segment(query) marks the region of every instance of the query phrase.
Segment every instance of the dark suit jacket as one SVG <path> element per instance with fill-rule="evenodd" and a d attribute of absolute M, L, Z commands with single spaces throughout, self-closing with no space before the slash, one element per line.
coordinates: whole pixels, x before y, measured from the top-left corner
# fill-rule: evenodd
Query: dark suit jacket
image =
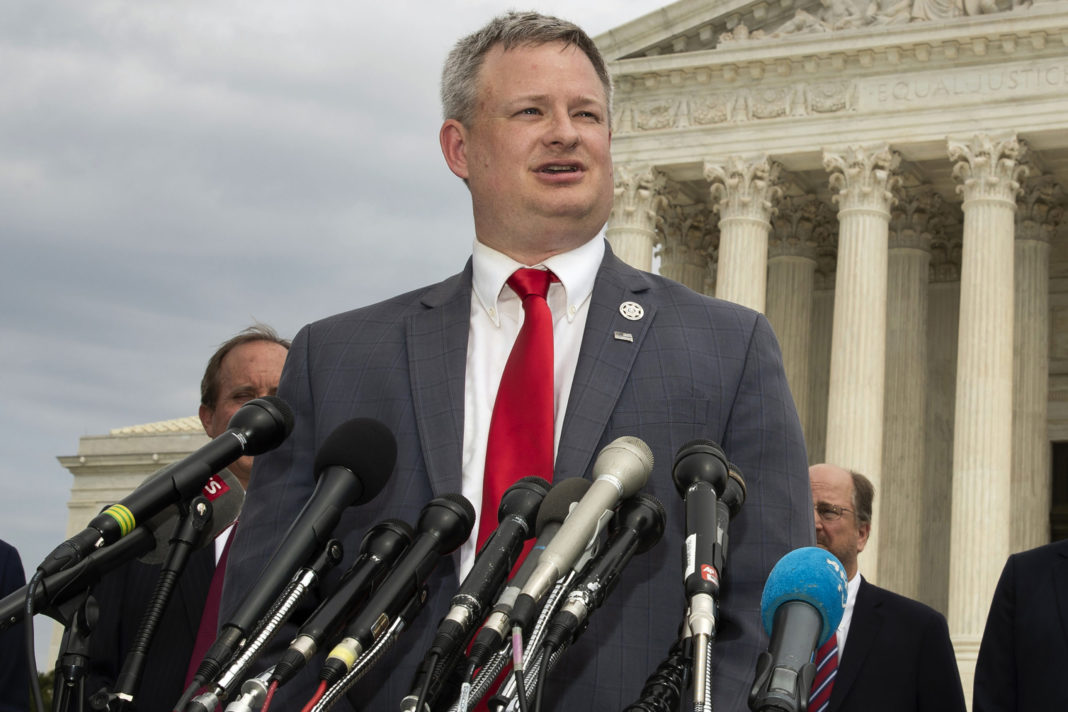
<path fill-rule="evenodd" d="M 995 590 L 976 664 L 973 698 L 974 712 L 997 712 L 1068 709 L 1068 539 L 1010 556 Z"/>
<path fill-rule="evenodd" d="M 608 250 L 598 272 L 555 465 L 555 479 L 589 476 L 595 456 L 608 442 L 627 434 L 648 442 L 657 461 L 647 489 L 667 506 L 668 532 L 657 546 L 632 561 L 616 589 L 548 683 L 546 709 L 620 710 L 636 698 L 645 679 L 666 655 L 683 616 L 682 553 L 684 514 L 670 475 L 674 452 L 690 439 L 707 438 L 718 442 L 747 479 L 748 499 L 732 524 L 718 641 L 714 647 L 715 701 L 720 710 L 744 709 L 758 653 L 767 646 L 759 616 L 761 591 L 769 569 L 787 552 L 814 539 L 804 442 L 774 336 L 764 317 L 743 307 L 699 295 L 676 283 L 626 266 Z M 400 452 L 392 479 L 372 503 L 346 511 L 335 533 L 344 537 L 347 561 L 351 561 L 365 529 L 386 517 L 398 517 L 414 524 L 422 507 L 433 497 L 461 490 L 464 388 L 471 299 L 471 262 L 464 272 L 434 286 L 305 326 L 295 338 L 278 392 L 294 409 L 297 425 L 279 449 L 257 458 L 238 533 L 231 550 L 221 617 L 224 622 L 252 584 L 314 487 L 312 465 L 317 448 L 336 426 L 355 416 L 375 417 L 395 433 Z M 457 587 L 458 553 L 444 559 L 431 578 L 428 607 L 395 649 L 355 686 L 350 696 L 358 709 L 391 710 L 410 690 L 414 668 L 429 646 L 432 633 Z M 302 678 L 278 690 L 304 703 L 314 689 L 314 670 L 310 679 Z M 621 316 L 620 305 L 629 300 L 642 305 L 644 317 L 633 322 Z"/>
<path fill-rule="evenodd" d="M 909 712 L 913 710 L 931 712 L 965 712 L 965 704 L 958 670 L 945 619 L 940 613 L 923 604 L 870 584 L 862 578 L 846 642 L 830 699 L 829 712 Z"/>
<path fill-rule="evenodd" d="M 153 639 L 135 700 L 137 712 L 170 712 L 184 689 L 185 677 L 215 565 L 214 546 L 210 543 L 192 554 L 176 585 Z M 112 690 L 136 635 L 146 608 L 154 590 L 161 566 L 141 563 L 135 560 L 107 574 L 92 590 L 100 608 L 99 622 L 90 640 L 90 666 L 85 687 L 87 699 L 103 687 Z"/>
<path fill-rule="evenodd" d="M 19 623 L 0 633 L 0 712 L 23 712 L 29 709 L 29 682 L 30 666 L 25 649 L 25 623 Z M 0 599 L 25 585 L 26 580 L 20 557 L 16 549 L 0 539 Z"/>

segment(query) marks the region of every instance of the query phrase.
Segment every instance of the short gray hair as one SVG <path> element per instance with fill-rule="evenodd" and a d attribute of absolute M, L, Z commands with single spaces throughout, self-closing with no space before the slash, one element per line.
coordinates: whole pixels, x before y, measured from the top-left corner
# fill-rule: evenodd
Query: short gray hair
<path fill-rule="evenodd" d="M 611 80 L 603 58 L 593 41 L 581 28 L 571 22 L 533 12 L 510 12 L 495 18 L 480 30 L 459 40 L 449 54 L 444 64 L 441 86 L 441 96 L 444 118 L 456 120 L 466 126 L 470 126 L 477 98 L 477 79 L 486 54 L 499 43 L 505 51 L 522 45 L 540 45 L 557 42 L 575 46 L 589 58 L 604 88 L 609 114 L 611 109 L 612 89 Z"/>

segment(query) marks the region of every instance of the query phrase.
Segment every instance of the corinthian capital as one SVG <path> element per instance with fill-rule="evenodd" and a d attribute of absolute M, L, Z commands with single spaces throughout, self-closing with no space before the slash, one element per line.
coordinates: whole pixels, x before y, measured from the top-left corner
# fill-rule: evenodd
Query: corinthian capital
<path fill-rule="evenodd" d="M 658 213 L 666 202 L 664 194 L 667 182 L 666 176 L 650 165 L 633 165 L 624 164 L 614 166 L 615 189 L 613 205 L 610 218 L 610 225 L 640 228 L 652 231 L 656 229 Z"/>
<path fill-rule="evenodd" d="M 772 222 L 772 229 L 769 244 L 769 256 L 801 256 L 816 260 L 820 244 L 827 242 L 827 237 L 833 230 L 832 224 L 837 220 L 834 212 L 828 205 L 812 194 L 785 196 Z"/>
<path fill-rule="evenodd" d="M 714 209 L 718 211 L 722 218 L 749 218 L 769 223 L 775 209 L 774 204 L 782 194 L 782 189 L 778 184 L 782 166 L 764 156 L 751 157 L 729 156 L 725 164 L 704 163 L 704 174 L 710 185 Z"/>
<path fill-rule="evenodd" d="M 1038 240 L 1048 242 L 1059 225 L 1064 215 L 1066 194 L 1064 189 L 1054 175 L 1042 174 L 1026 180 L 1017 199 L 1016 226 L 1016 238 L 1027 240 Z"/>
<path fill-rule="evenodd" d="M 890 246 L 900 248 L 914 248 L 930 251 L 932 240 L 942 240 L 951 220 L 950 216 L 957 212 L 949 207 L 942 196 L 930 184 L 924 184 L 903 191 L 899 199 L 892 210 L 889 233 Z"/>
<path fill-rule="evenodd" d="M 893 191 L 900 185 L 901 179 L 895 173 L 901 161 L 900 154 L 890 149 L 886 143 L 866 146 L 854 145 L 839 151 L 824 149 L 823 166 L 830 173 L 829 182 L 832 189 L 837 192 L 832 198 L 839 206 L 840 211 L 853 210 L 871 210 L 886 214 L 894 202 Z"/>
<path fill-rule="evenodd" d="M 1014 134 L 995 136 L 977 134 L 967 141 L 950 139 L 948 143 L 948 153 L 950 160 L 955 161 L 952 173 L 954 179 L 960 182 L 956 189 L 966 202 L 974 200 L 989 200 L 1013 202 L 1028 171 L 1020 161 L 1026 151 Z"/>

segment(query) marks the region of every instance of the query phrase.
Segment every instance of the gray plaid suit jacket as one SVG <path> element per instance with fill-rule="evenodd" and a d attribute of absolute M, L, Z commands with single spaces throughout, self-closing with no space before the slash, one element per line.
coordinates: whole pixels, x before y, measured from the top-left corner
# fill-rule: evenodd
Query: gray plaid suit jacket
<path fill-rule="evenodd" d="M 692 438 L 714 439 L 745 476 L 749 496 L 730 528 L 730 542 L 713 663 L 715 706 L 720 710 L 743 710 L 758 653 L 767 646 L 759 615 L 761 590 L 771 566 L 790 549 L 813 544 L 814 534 L 804 441 L 773 333 L 764 316 L 737 305 L 700 295 L 674 282 L 624 265 L 608 248 L 598 274 L 557 455 L 555 479 L 587 476 L 599 450 L 621 435 L 637 436 L 650 445 L 657 461 L 646 491 L 662 500 L 669 516 L 666 535 L 653 549 L 632 561 L 611 598 L 591 619 L 589 628 L 549 677 L 545 709 L 619 710 L 635 700 L 646 678 L 664 658 L 675 637 L 685 609 L 682 581 L 684 513 L 670 476 L 675 451 Z M 221 618 L 224 622 L 252 584 L 314 487 L 312 465 L 317 448 L 336 426 L 353 417 L 375 417 L 396 434 L 399 452 L 393 478 L 371 503 L 347 510 L 335 534 L 344 538 L 347 564 L 353 559 L 363 532 L 387 516 L 415 523 L 421 508 L 433 497 L 460 490 L 465 374 L 471 292 L 471 264 L 442 283 L 305 326 L 295 338 L 278 392 L 295 410 L 296 428 L 280 449 L 258 457 L 230 558 Z M 434 571 L 427 608 L 391 652 L 348 695 L 355 709 L 394 710 L 410 690 L 413 674 L 458 583 L 456 553 Z M 315 686 L 314 672 L 280 689 L 275 704 L 308 700 Z M 628 300 L 641 304 L 645 315 L 637 321 L 622 317 L 619 306 Z"/>

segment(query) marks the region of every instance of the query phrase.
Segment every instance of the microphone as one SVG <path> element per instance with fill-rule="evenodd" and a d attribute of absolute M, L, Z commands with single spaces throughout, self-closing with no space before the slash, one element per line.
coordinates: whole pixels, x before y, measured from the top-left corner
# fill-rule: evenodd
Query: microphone
<path fill-rule="evenodd" d="M 603 552 L 588 565 L 568 595 L 565 603 L 554 617 L 544 642 L 548 651 L 571 643 L 580 635 L 593 611 L 600 607 L 615 587 L 624 568 L 635 554 L 645 553 L 659 541 L 664 532 L 666 516 L 662 503 L 653 496 L 638 494 L 622 502 L 612 522 L 612 532 Z M 548 665 L 548 657 L 543 657 L 541 665 Z"/>
<path fill-rule="evenodd" d="M 440 623 L 430 648 L 417 671 L 411 694 L 401 701 L 401 710 L 422 708 L 417 700 L 424 699 L 432 707 L 446 676 L 451 672 L 476 623 L 480 621 L 486 609 L 500 592 L 526 541 L 533 536 L 535 523 L 542 502 L 549 489 L 549 483 L 541 477 L 533 476 L 517 480 L 502 495 L 498 511 L 498 526 L 485 542 L 470 571 L 451 600 L 449 610 Z"/>
<path fill-rule="evenodd" d="M 603 528 L 619 501 L 635 494 L 647 482 L 653 466 L 653 454 L 647 444 L 635 437 L 626 436 L 617 439 L 605 447 L 598 456 L 593 467 L 593 483 L 541 554 L 536 567 L 518 597 L 512 612 L 512 624 L 527 630 L 535 614 L 537 604 L 565 570 L 571 567 L 588 545 Z"/>
<path fill-rule="evenodd" d="M 686 565 L 684 583 L 688 599 L 703 594 L 713 597 L 718 596 L 721 561 L 717 561 L 716 546 L 718 529 L 717 500 L 723 492 L 728 476 L 727 458 L 717 444 L 709 440 L 694 440 L 682 446 L 676 455 L 672 475 L 677 490 L 684 500 L 686 515 L 686 534 L 685 547 Z"/>
<path fill-rule="evenodd" d="M 764 588 L 761 605 L 763 623 L 771 639 L 768 651 L 762 652 L 758 658 L 755 679 L 748 701 L 752 712 L 800 712 L 806 709 L 809 693 L 815 673 L 815 665 L 812 661 L 813 653 L 835 633 L 842 617 L 847 598 L 847 582 L 844 567 L 832 553 L 817 547 L 804 547 L 788 553 L 772 569 Z"/>
<path fill-rule="evenodd" d="M 417 596 L 440 559 L 457 548 L 468 538 L 474 525 L 475 511 L 470 502 L 460 494 L 449 494 L 432 500 L 422 509 L 417 526 L 418 534 L 414 542 L 364 608 L 353 620 L 345 631 L 345 637 L 332 649 L 320 671 L 320 679 L 332 684 L 342 677 L 360 657 L 386 630 L 392 620 L 402 613 L 413 597 Z"/>
<path fill-rule="evenodd" d="M 248 401 L 235 412 L 228 424 L 228 429 L 195 452 L 144 482 L 120 502 L 109 507 L 91 521 L 88 527 L 56 548 L 37 568 L 45 577 L 72 566 L 96 549 L 112 544 L 135 529 L 139 521 L 151 518 L 171 504 L 193 498 L 210 477 L 244 455 L 257 455 L 277 447 L 291 432 L 293 425 L 293 413 L 284 401 L 274 396 Z"/>
<path fill-rule="evenodd" d="M 221 627 L 218 636 L 199 665 L 194 681 L 197 687 L 215 678 L 255 624 L 264 614 L 297 569 L 316 552 L 323 549 L 345 508 L 353 504 L 361 504 L 375 497 L 391 475 L 396 459 L 396 442 L 390 430 L 376 419 L 356 418 L 339 425 L 322 444 L 315 459 L 316 486 L 311 496 L 287 532 L 257 581 L 229 621 Z"/>
<path fill-rule="evenodd" d="M 370 594 L 382 581 L 413 540 L 414 532 L 408 524 L 400 520 L 391 519 L 380 523 L 367 532 L 361 542 L 359 556 L 342 578 L 337 589 L 312 613 L 269 676 L 269 682 L 278 682 L 279 686 L 287 683 L 308 662 L 324 641 L 335 636 L 340 630 L 358 611 Z"/>
<path fill-rule="evenodd" d="M 535 529 L 538 537 L 533 547 L 501 594 L 482 627 L 478 632 L 470 648 L 466 675 L 469 679 L 472 673 L 483 666 L 488 658 L 503 645 L 513 606 L 520 592 L 535 568 L 541 553 L 553 538 L 571 510 L 589 489 L 592 483 L 584 478 L 576 477 L 563 480 L 553 485 L 539 508 Z"/>
<path fill-rule="evenodd" d="M 73 566 L 43 578 L 35 589 L 33 603 L 35 613 L 56 607 L 68 601 L 75 595 L 96 584 L 105 574 L 136 558 L 147 564 L 161 564 L 165 559 L 175 527 L 180 517 L 177 505 L 168 508 L 112 545 L 94 551 Z M 236 477 L 226 469 L 209 478 L 200 493 L 212 503 L 213 514 L 209 527 L 197 540 L 195 546 L 199 549 L 211 542 L 236 519 L 244 500 L 244 491 Z M 25 618 L 25 599 L 28 586 L 24 586 L 0 600 L 0 630 L 4 630 Z"/>

